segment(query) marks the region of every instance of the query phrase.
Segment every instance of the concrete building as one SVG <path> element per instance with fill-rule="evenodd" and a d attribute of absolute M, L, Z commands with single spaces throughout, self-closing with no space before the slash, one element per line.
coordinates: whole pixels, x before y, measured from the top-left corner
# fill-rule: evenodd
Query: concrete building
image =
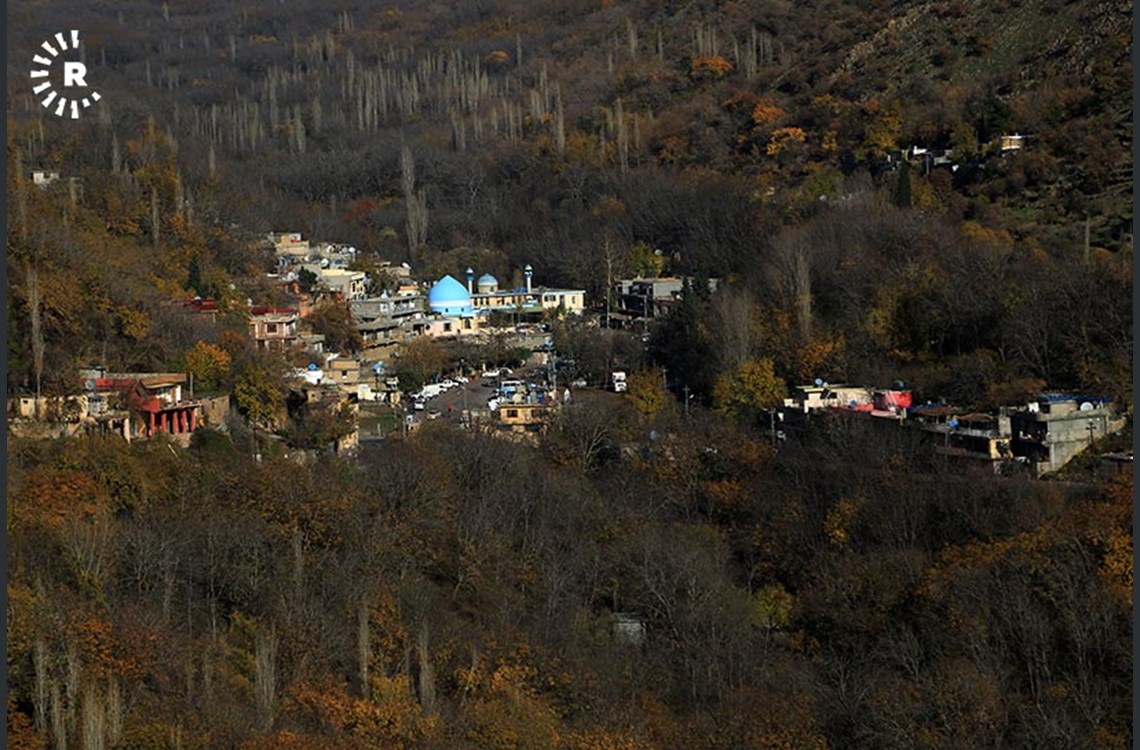
<path fill-rule="evenodd" d="M 309 256 L 310 250 L 308 242 L 304 240 L 300 232 L 280 232 L 268 234 L 268 241 L 273 246 L 275 253 L 279 259 L 303 260 Z"/>
<path fill-rule="evenodd" d="M 356 387 L 360 380 L 360 365 L 355 359 L 347 358 L 338 358 L 329 361 L 324 369 L 325 376 L 341 390 L 352 393 L 356 393 Z"/>
<path fill-rule="evenodd" d="M 549 396 L 540 400 L 533 398 L 527 398 L 501 403 L 496 411 L 500 426 L 515 431 L 531 431 L 540 430 L 547 425 L 557 412 L 559 405 L 559 399 Z"/>
<path fill-rule="evenodd" d="M 250 310 L 249 327 L 250 335 L 258 348 L 283 350 L 299 344 L 298 328 L 298 311 L 293 308 L 276 308 L 264 306 L 252 306 Z"/>
<path fill-rule="evenodd" d="M 869 387 L 838 384 L 816 383 L 818 384 L 796 386 L 793 390 L 791 396 L 784 401 L 784 409 L 806 413 L 827 408 L 846 408 L 870 411 L 874 405 L 874 391 Z"/>
<path fill-rule="evenodd" d="M 350 307 L 351 312 L 354 318 L 362 323 L 385 319 L 391 320 L 401 324 L 424 318 L 425 312 L 425 296 L 417 294 L 413 295 L 391 296 L 385 293 L 377 297 L 373 297 L 352 301 Z"/>
<path fill-rule="evenodd" d="M 351 313 L 367 348 L 383 347 L 402 342 L 413 333 L 413 324 L 425 318 L 425 297 L 421 295 L 391 296 L 384 292 L 378 297 L 367 298 L 352 302 L 350 306 Z"/>
<path fill-rule="evenodd" d="M 956 460 L 982 465 L 996 472 L 1001 470 L 1002 465 L 1014 459 L 1011 447 L 1011 417 L 1003 413 L 996 415 L 972 412 L 958 414 L 953 408 L 939 407 L 934 409 L 914 411 L 910 423 L 933 437 L 932 445 L 935 453 Z"/>
<path fill-rule="evenodd" d="M 1038 475 L 1057 471 L 1096 440 L 1121 430 L 1126 420 L 1116 414 L 1111 401 L 1101 398 L 1079 398 L 1063 394 L 1045 394 L 1011 417 L 1011 448 L 1014 456 L 1029 463 Z"/>
<path fill-rule="evenodd" d="M 680 277 L 653 277 L 621 280 L 615 283 L 612 293 L 610 314 L 614 320 L 621 321 L 647 320 L 660 317 L 668 313 L 679 300 L 683 294 L 685 279 Z M 709 279 L 709 292 L 717 290 L 719 279 Z"/>
<path fill-rule="evenodd" d="M 326 287 L 331 291 L 338 294 L 346 301 L 358 301 L 366 298 L 367 278 L 366 273 L 330 268 L 321 268 L 318 274 L 318 282 Z"/>
<path fill-rule="evenodd" d="M 40 169 L 30 171 L 30 176 L 35 186 L 41 189 L 45 189 L 52 184 L 60 180 L 60 175 L 59 171 Z"/>

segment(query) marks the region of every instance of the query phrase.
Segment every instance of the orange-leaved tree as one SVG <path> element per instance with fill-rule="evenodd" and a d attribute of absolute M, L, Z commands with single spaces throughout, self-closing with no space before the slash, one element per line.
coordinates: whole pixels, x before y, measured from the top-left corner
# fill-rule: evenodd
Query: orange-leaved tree
<path fill-rule="evenodd" d="M 759 412 L 780 405 L 788 393 L 784 381 L 775 374 L 772 359 L 747 360 L 734 372 L 721 375 L 714 384 L 713 395 L 715 407 L 721 412 L 729 415 L 748 419 L 756 417 Z"/>

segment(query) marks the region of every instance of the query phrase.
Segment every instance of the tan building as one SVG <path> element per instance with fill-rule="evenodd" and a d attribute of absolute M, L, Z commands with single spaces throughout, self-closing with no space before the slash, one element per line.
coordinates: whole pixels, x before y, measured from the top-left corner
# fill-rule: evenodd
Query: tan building
<path fill-rule="evenodd" d="M 275 308 L 263 306 L 250 307 L 249 332 L 258 348 L 283 350 L 299 344 L 298 328 L 298 310 L 291 308 Z"/>
<path fill-rule="evenodd" d="M 282 233 L 269 233 L 268 240 L 273 245 L 276 255 L 280 258 L 287 258 L 302 259 L 308 257 L 310 250 L 308 242 L 304 240 L 300 232 L 284 232 Z"/>
<path fill-rule="evenodd" d="M 325 368 L 325 375 L 339 387 L 343 390 L 355 393 L 357 385 L 360 381 L 360 365 L 355 359 L 347 358 L 338 358 L 329 362 Z"/>
<path fill-rule="evenodd" d="M 417 335 L 439 338 L 443 338 L 473 335 L 479 333 L 486 324 L 486 319 L 478 317 L 461 317 L 455 316 L 421 320 L 412 323 L 412 330 Z"/>
<path fill-rule="evenodd" d="M 340 294 L 345 300 L 352 301 L 363 300 L 366 296 L 366 275 L 362 272 L 326 268 L 319 271 L 318 281 L 326 286 L 329 290 Z"/>
<path fill-rule="evenodd" d="M 549 404 L 531 403 L 503 403 L 497 411 L 500 424 L 513 430 L 519 431 L 539 429 L 552 418 L 556 410 L 555 401 Z"/>
<path fill-rule="evenodd" d="M 579 290 L 536 287 L 532 285 L 533 269 L 528 264 L 524 270 L 526 282 L 524 287 L 511 290 L 500 290 L 498 279 L 486 273 L 475 282 L 473 270 L 469 268 L 467 272 L 467 286 L 473 307 L 478 311 L 492 311 L 532 313 L 563 308 L 567 314 L 581 314 L 585 309 L 585 290 Z"/>

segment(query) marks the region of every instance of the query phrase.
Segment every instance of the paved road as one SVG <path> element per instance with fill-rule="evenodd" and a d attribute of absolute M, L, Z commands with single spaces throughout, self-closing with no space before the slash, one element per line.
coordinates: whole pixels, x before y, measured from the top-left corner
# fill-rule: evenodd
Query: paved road
<path fill-rule="evenodd" d="M 425 421 L 430 411 L 438 411 L 441 415 L 437 418 L 456 424 L 460 423 L 462 411 L 466 408 L 471 410 L 487 408 L 487 403 L 496 386 L 484 385 L 481 378 L 473 378 L 468 384 L 455 388 L 427 401 L 423 411 L 414 411 L 415 421 Z M 527 375 L 520 370 L 502 379 L 516 379 L 527 380 Z M 407 403 L 411 404 L 412 400 L 407 398 Z"/>

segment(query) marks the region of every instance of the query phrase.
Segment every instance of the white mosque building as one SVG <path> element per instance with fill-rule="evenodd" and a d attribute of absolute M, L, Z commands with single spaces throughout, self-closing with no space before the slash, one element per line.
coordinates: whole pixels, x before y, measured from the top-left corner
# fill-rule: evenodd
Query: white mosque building
<path fill-rule="evenodd" d="M 525 287 L 508 290 L 500 290 L 498 280 L 490 274 L 481 275 L 472 289 L 474 274 L 472 268 L 467 268 L 467 289 L 474 307 L 478 311 L 500 310 L 506 312 L 534 313 L 562 308 L 566 314 L 579 315 L 585 310 L 585 291 L 532 286 L 533 268 L 528 264 L 524 269 Z"/>
<path fill-rule="evenodd" d="M 445 275 L 430 288 L 427 298 L 429 318 L 416 324 L 417 334 L 442 337 L 466 335 L 477 332 L 485 326 L 489 314 L 493 311 L 533 316 L 551 310 L 563 309 L 566 314 L 578 315 L 584 311 L 585 291 L 537 287 L 532 284 L 533 270 L 529 263 L 524 270 L 526 286 L 510 290 L 500 290 L 498 280 L 490 274 L 483 274 L 476 282 L 473 268 L 466 271 L 467 282 L 466 286 L 450 275 Z"/>

